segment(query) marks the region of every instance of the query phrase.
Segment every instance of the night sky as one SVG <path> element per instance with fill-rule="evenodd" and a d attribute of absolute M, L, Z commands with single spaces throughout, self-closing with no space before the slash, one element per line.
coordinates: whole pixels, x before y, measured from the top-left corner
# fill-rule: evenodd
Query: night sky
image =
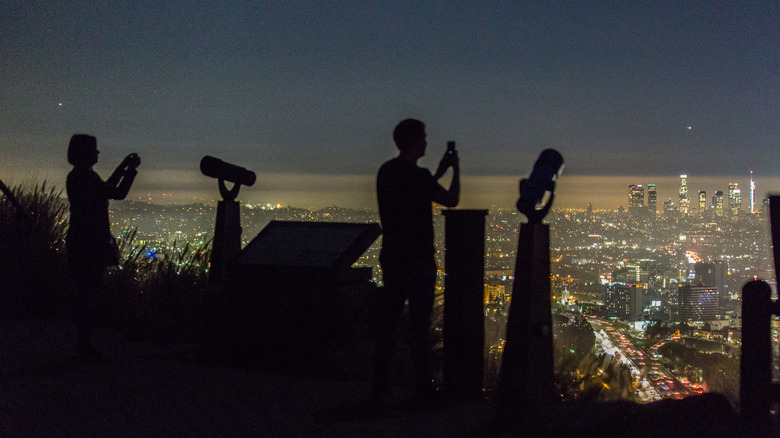
<path fill-rule="evenodd" d="M 686 172 L 693 192 L 696 177 L 738 176 L 744 194 L 749 170 L 754 170 L 761 189 L 779 191 L 778 148 L 780 141 L 780 2 L 660 1 L 634 2 L 421 2 L 417 1 L 251 2 L 67 2 L 5 0 L 0 6 L 0 179 L 13 183 L 29 177 L 46 178 L 62 186 L 69 167 L 65 155 L 69 137 L 76 131 L 96 135 L 102 154 L 96 170 L 105 178 L 126 153 L 139 152 L 143 162 L 134 192 L 158 190 L 181 193 L 207 190 L 217 195 L 216 183 L 197 173 L 199 159 L 208 153 L 257 171 L 258 184 L 243 189 L 239 198 L 287 203 L 306 202 L 306 195 L 332 204 L 348 198 L 371 207 L 375 169 L 396 153 L 390 133 L 401 118 L 416 117 L 427 123 L 429 150 L 419 164 L 434 169 L 447 140 L 457 140 L 464 180 L 464 197 L 479 205 L 481 185 L 501 178 L 513 197 L 517 178 L 527 175 L 540 150 L 556 147 L 567 160 L 563 178 L 621 177 L 616 193 L 625 198 L 625 184 L 654 182 L 629 178 L 638 175 L 668 179 Z"/>

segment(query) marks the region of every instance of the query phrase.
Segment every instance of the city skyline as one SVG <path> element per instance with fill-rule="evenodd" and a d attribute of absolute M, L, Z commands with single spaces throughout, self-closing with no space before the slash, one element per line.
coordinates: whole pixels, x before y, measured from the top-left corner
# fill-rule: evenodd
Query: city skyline
<path fill-rule="evenodd" d="M 376 209 L 375 175 L 299 175 L 258 173 L 256 185 L 241 188 L 238 199 L 242 203 L 279 205 L 306 208 L 321 208 L 331 206 Z M 564 171 L 558 182 L 553 208 L 574 209 L 586 209 L 589 202 L 596 210 L 612 210 L 631 207 L 625 189 L 630 185 L 642 185 L 646 190 L 649 184 L 655 184 L 657 192 L 657 212 L 662 212 L 664 202 L 671 200 L 677 205 L 680 176 L 567 176 Z M 220 198 L 216 181 L 195 171 L 140 171 L 127 200 L 150 202 L 160 204 L 215 203 Z M 515 208 L 518 194 L 517 188 L 520 177 L 498 176 L 468 176 L 462 176 L 461 208 Z M 718 191 L 725 193 L 724 208 L 728 208 L 729 184 L 737 183 L 742 192 L 741 211 L 747 211 L 750 174 L 710 177 L 690 174 L 689 192 L 707 191 L 708 203 Z M 64 189 L 64 183 L 68 168 L 48 174 L 48 179 L 42 174 L 29 175 L 24 171 L 8 172 L 2 178 L 7 183 L 20 184 L 46 180 L 48 184 Z M 756 177 L 757 205 L 771 193 L 773 188 L 780 188 L 780 177 Z M 96 166 L 97 173 L 108 176 L 112 170 L 102 163 Z M 164 190 L 156 186 L 154 181 L 166 181 L 170 183 Z M 645 206 L 649 196 L 645 191 Z"/>
<path fill-rule="evenodd" d="M 295 184 L 285 183 L 286 174 L 259 174 L 254 186 L 241 188 L 238 198 L 241 203 L 279 205 L 306 208 L 322 208 L 331 206 L 376 209 L 374 175 L 347 176 L 325 175 L 297 175 Z M 671 199 L 676 205 L 679 186 L 679 176 L 657 177 L 639 176 L 592 177 L 563 175 L 559 180 L 553 208 L 585 210 L 589 203 L 597 210 L 614 210 L 620 207 L 630 208 L 625 188 L 633 184 L 643 185 L 645 189 L 654 181 L 657 189 L 657 211 L 662 212 L 663 203 Z M 195 171 L 163 172 L 141 172 L 127 199 L 162 204 L 216 203 L 220 198 L 216 181 Z M 484 177 L 464 176 L 460 208 L 516 208 L 518 177 Z M 725 193 L 724 208 L 728 208 L 728 188 L 730 183 L 737 182 L 742 191 L 741 211 L 747 211 L 747 188 L 750 176 L 699 177 L 691 175 L 693 180 L 692 193 L 705 190 L 710 201 L 717 191 Z M 63 189 L 67 169 L 44 178 L 40 173 L 29 176 L 21 172 L 8 172 L 2 180 L 13 185 L 46 180 L 47 184 Z M 757 178 L 757 203 L 772 193 L 763 187 L 780 187 L 780 177 Z M 171 186 L 163 190 L 147 181 L 168 178 L 172 181 Z M 98 174 L 110 175 L 110 169 L 97 167 Z M 645 206 L 648 195 L 645 191 Z"/>
<path fill-rule="evenodd" d="M 57 182 L 68 169 L 64 154 L 69 136 L 79 131 L 96 135 L 101 152 L 100 174 L 104 176 L 129 152 L 138 152 L 143 160 L 138 182 L 150 191 L 201 190 L 197 183 L 187 186 L 187 170 L 196 169 L 201 156 L 213 155 L 269 176 L 289 176 L 261 190 L 295 192 L 313 180 L 329 179 L 329 184 L 349 186 L 343 179 L 361 180 L 397 153 L 391 139 L 392 128 L 401 118 L 416 117 L 428 124 L 429 151 L 421 164 L 433 168 L 449 140 L 457 141 L 464 178 L 519 178 L 527 174 L 541 149 L 558 148 L 566 161 L 565 177 L 645 174 L 666 177 L 685 173 L 709 177 L 756 172 L 760 191 L 780 190 L 780 186 L 760 179 L 780 176 L 774 164 L 780 131 L 780 87 L 775 79 L 780 57 L 777 26 L 780 4 L 714 4 L 705 1 L 639 4 L 566 2 L 549 4 L 449 3 L 445 5 L 386 2 L 326 6 L 315 2 L 205 5 L 175 1 L 157 5 L 60 5 L 11 1 L 0 5 L 4 63 L 0 96 L 6 109 L 0 117 L 0 179 L 17 182 L 36 173 Z"/>

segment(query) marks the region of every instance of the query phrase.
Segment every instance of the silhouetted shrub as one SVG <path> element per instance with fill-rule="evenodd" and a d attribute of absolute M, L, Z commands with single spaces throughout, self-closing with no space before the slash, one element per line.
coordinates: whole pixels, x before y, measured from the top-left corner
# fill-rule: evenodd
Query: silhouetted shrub
<path fill-rule="evenodd" d="M 48 316 L 57 315 L 63 312 L 67 289 L 64 242 L 67 227 L 68 205 L 62 198 L 62 191 L 44 182 L 40 184 L 31 182 L 10 188 L 14 197 L 22 207 L 21 213 L 5 195 L 0 198 L 0 297 L 3 313 L 12 316 Z"/>
<path fill-rule="evenodd" d="M 208 284 L 207 276 L 210 256 L 210 241 L 197 249 L 188 243 L 181 245 L 174 241 L 171 247 L 153 250 L 146 246 L 135 244 L 137 229 L 123 231 L 118 240 L 121 254 L 119 266 L 110 270 L 108 277 L 108 291 L 114 302 L 114 318 L 119 321 L 127 335 L 134 338 L 148 340 L 188 341 L 196 339 L 201 325 L 202 307 Z"/>
<path fill-rule="evenodd" d="M 195 337 L 200 323 L 202 301 L 206 290 L 210 242 L 198 248 L 174 242 L 172 247 L 150 252 L 146 245 L 135 245 L 137 229 L 123 231 L 118 239 L 121 253 L 120 266 L 108 269 L 107 289 L 98 306 L 101 325 L 116 329 L 133 338 L 152 340 L 190 340 Z M 69 317 L 69 305 L 72 298 L 69 288 L 65 242 L 70 208 L 62 191 L 45 182 L 27 183 L 11 188 L 11 192 L 24 209 L 21 213 L 5 195 L 0 200 L 0 312 L 6 316 L 21 317 Z"/>

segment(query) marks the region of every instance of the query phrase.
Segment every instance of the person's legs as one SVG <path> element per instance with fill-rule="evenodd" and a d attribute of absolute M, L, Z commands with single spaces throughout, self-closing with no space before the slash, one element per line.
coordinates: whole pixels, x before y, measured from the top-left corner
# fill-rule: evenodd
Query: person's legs
<path fill-rule="evenodd" d="M 416 375 L 416 388 L 419 395 L 432 391 L 434 387 L 431 360 L 431 351 L 429 334 L 431 323 L 431 316 L 435 292 L 436 270 L 435 263 L 421 265 L 407 274 L 407 278 L 409 290 L 409 311 L 411 338 L 410 344 L 411 356 Z"/>
<path fill-rule="evenodd" d="M 396 328 L 405 304 L 404 277 L 402 273 L 385 270 L 383 274 L 384 287 L 379 290 L 380 303 L 373 366 L 373 385 L 372 396 L 377 399 L 390 394 L 389 377 L 389 369 L 392 358 Z"/>
<path fill-rule="evenodd" d="M 96 318 L 97 306 L 97 299 L 104 286 L 104 278 L 105 270 L 92 267 L 85 267 L 72 271 L 74 281 L 76 302 L 75 311 L 75 315 L 78 340 L 79 356 L 85 359 L 91 359 L 100 355 L 96 349 L 93 342 L 93 335 Z"/>

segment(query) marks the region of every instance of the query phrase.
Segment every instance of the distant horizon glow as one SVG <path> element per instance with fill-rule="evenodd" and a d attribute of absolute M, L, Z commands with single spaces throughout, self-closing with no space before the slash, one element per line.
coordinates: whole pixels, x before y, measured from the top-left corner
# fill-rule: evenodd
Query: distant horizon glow
<path fill-rule="evenodd" d="M 257 182 L 251 187 L 241 186 L 237 200 L 243 203 L 263 205 L 267 204 L 316 209 L 333 206 L 352 208 L 376 208 L 375 187 L 375 174 L 342 175 L 257 172 Z M 661 211 L 666 200 L 678 203 L 680 176 L 596 176 L 566 175 L 565 170 L 558 181 L 553 208 L 568 209 L 586 209 L 589 202 L 594 210 L 613 210 L 628 206 L 628 187 L 632 184 L 647 186 L 654 183 L 657 191 L 657 210 Z M 131 201 L 164 204 L 215 203 L 220 199 L 217 181 L 194 170 L 162 170 L 145 171 L 139 167 L 139 174 L 127 198 Z M 460 208 L 514 208 L 517 200 L 520 176 L 474 176 L 462 174 Z M 728 194 L 728 184 L 735 182 L 741 187 L 750 187 L 750 173 L 743 175 L 719 176 L 705 176 L 687 175 L 690 193 L 706 190 L 708 206 L 717 189 Z M 63 190 L 64 197 L 65 178 L 69 169 L 39 169 L 35 172 L 19 171 L 2 174 L 0 178 L 9 186 L 32 182 L 43 182 Z M 780 177 L 755 177 L 757 204 L 771 193 L 780 193 Z M 105 179 L 111 173 L 107 169 L 95 169 Z M 445 186 L 449 185 L 449 174 L 439 181 Z M 742 209 L 747 212 L 750 207 L 743 199 Z"/>

